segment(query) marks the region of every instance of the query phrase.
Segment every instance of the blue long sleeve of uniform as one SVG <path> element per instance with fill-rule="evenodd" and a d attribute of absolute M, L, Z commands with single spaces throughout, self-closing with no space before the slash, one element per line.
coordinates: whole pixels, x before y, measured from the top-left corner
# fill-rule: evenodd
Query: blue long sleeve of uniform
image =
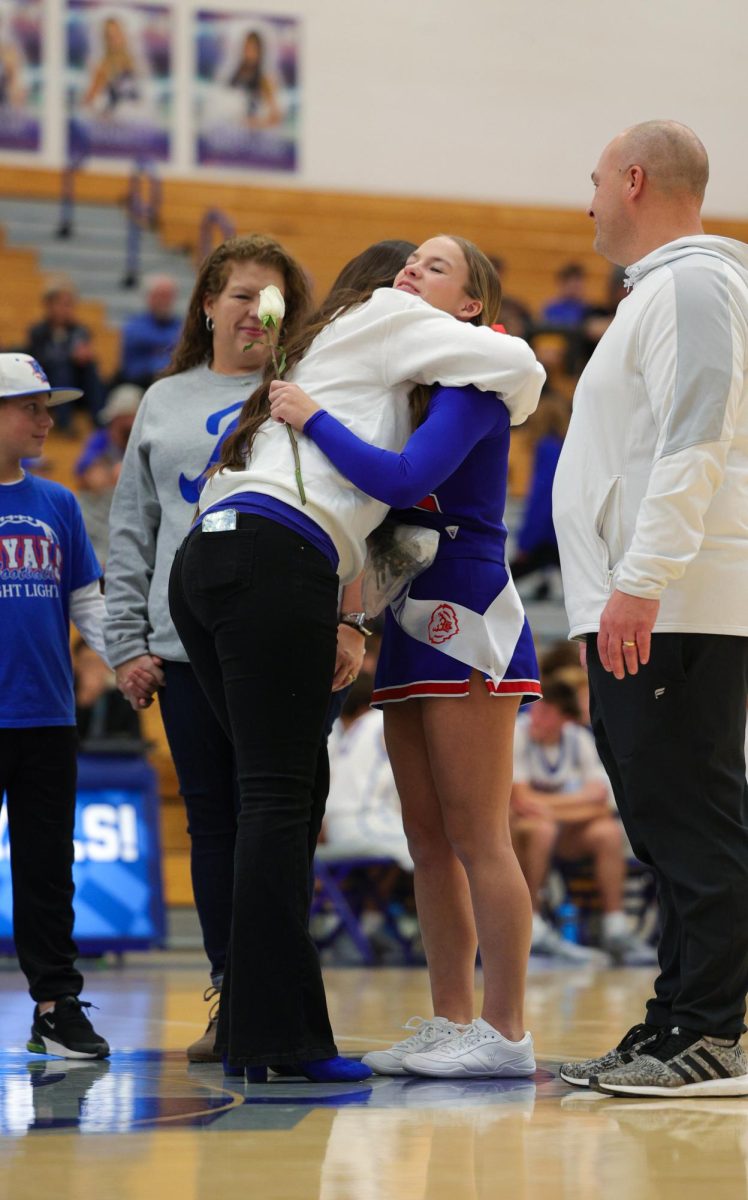
<path fill-rule="evenodd" d="M 412 434 L 401 453 L 388 451 L 364 442 L 325 410 L 318 410 L 305 424 L 304 431 L 340 472 L 362 491 L 393 508 L 408 508 L 449 478 L 477 443 L 490 434 L 497 435 L 508 428 L 510 420 L 507 407 L 494 395 L 471 388 L 437 388 L 432 396 L 425 420 Z"/>

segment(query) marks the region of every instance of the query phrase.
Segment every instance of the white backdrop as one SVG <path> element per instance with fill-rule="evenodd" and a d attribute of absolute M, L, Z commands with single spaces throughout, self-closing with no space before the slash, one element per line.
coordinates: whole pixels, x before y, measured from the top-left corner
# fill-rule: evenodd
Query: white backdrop
<path fill-rule="evenodd" d="M 173 160 L 162 173 L 344 191 L 584 207 L 590 196 L 589 176 L 603 145 L 624 126 L 654 116 L 672 117 L 691 125 L 707 145 L 713 170 L 705 209 L 712 215 L 748 217 L 748 155 L 746 151 L 748 4 L 742 0 L 576 0 L 462 0 L 258 0 L 175 0 L 178 27 L 175 60 L 177 111 Z M 301 68 L 302 104 L 301 164 L 296 174 L 200 169 L 192 165 L 189 126 L 192 57 L 190 13 L 197 7 L 294 15 L 302 21 Z M 64 157 L 64 117 L 60 86 L 64 0 L 46 0 L 46 116 L 44 150 L 34 161 L 57 167 Z M 4 155 L 2 161 L 29 162 L 29 157 Z M 115 173 L 115 163 L 91 164 Z"/>

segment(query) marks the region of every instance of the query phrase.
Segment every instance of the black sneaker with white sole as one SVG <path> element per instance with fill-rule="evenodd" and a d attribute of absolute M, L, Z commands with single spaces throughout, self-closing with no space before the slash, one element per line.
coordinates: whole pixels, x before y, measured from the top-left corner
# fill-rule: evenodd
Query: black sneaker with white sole
<path fill-rule="evenodd" d="M 40 1015 L 38 1005 L 34 1009 L 33 1021 L 27 1047 L 30 1052 L 71 1059 L 102 1059 L 109 1056 L 110 1050 L 108 1043 L 97 1033 L 83 1010 L 93 1006 L 88 1002 L 80 1001 L 77 997 L 67 996 L 56 1000 L 54 1009 Z"/>

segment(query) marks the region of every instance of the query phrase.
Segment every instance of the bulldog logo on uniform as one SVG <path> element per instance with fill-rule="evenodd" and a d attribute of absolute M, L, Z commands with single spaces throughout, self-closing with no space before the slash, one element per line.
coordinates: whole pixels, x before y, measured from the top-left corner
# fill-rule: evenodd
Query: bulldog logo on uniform
<path fill-rule="evenodd" d="M 459 624 L 455 610 L 451 605 L 442 602 L 432 612 L 428 625 L 428 641 L 435 645 L 441 644 L 449 640 L 459 632 Z"/>

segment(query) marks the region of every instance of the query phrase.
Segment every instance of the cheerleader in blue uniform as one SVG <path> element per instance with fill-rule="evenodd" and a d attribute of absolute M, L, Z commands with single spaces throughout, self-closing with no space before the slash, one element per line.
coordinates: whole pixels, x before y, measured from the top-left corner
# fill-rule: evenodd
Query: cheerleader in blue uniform
<path fill-rule="evenodd" d="M 511 844 L 508 821 L 514 723 L 521 699 L 539 696 L 538 670 L 530 631 L 505 561 L 506 528 L 503 523 L 511 414 L 496 397 L 471 388 L 435 388 L 422 423 L 399 454 L 364 443 L 293 384 L 278 381 L 271 386 L 271 414 L 304 432 L 357 488 L 392 506 L 400 520 L 437 529 L 440 536 L 436 558 L 388 611 L 374 698 L 384 708 L 386 740 L 402 804 L 404 825 L 415 866 L 416 899 L 429 968 L 434 1017 L 408 1022 L 408 1036 L 388 1049 L 367 1054 L 364 1061 L 379 1073 L 468 1077 L 528 1075 L 535 1070 L 532 1040 L 523 1025 L 524 981 L 529 950 L 531 915 L 528 891 Z M 495 271 L 479 250 L 461 239 L 437 237 L 415 250 L 393 285 L 461 319 L 491 325 L 501 300 Z M 483 1016 L 474 1019 L 474 964 L 479 944 L 484 977 Z"/>

